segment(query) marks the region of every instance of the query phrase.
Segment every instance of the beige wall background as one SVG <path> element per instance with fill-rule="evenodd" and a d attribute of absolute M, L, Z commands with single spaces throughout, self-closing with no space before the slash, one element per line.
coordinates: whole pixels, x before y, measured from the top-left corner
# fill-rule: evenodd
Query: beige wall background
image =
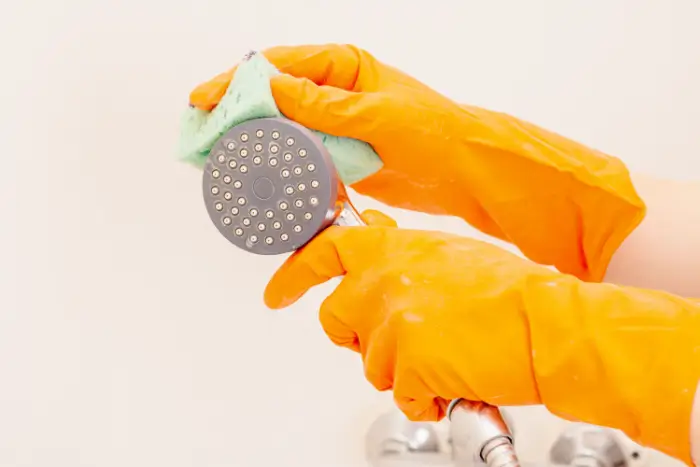
<path fill-rule="evenodd" d="M 391 407 L 390 394 L 377 394 L 364 379 L 357 355 L 331 346 L 316 320 L 317 307 L 331 285 L 317 289 L 292 308 L 279 313 L 265 309 L 260 298 L 267 279 L 283 259 L 249 256 L 231 247 L 213 228 L 201 202 L 199 173 L 173 161 L 178 121 L 192 87 L 234 64 L 246 51 L 280 44 L 353 42 L 459 101 L 509 112 L 623 158 L 634 169 L 677 178 L 700 177 L 700 28 L 700 3 L 693 0 L 490 1 L 318 0 L 63 0 L 28 0 L 4 3 L 0 15 L 0 152 L 3 162 L 0 177 L 0 466 L 9 467 L 362 466 L 364 431 L 377 414 Z M 554 418 L 538 409 L 515 410 L 523 449 L 536 450 L 559 426 Z M 386 209 L 404 226 L 446 230 L 479 236 L 460 221 Z M 356 195 L 359 208 L 382 207 Z"/>

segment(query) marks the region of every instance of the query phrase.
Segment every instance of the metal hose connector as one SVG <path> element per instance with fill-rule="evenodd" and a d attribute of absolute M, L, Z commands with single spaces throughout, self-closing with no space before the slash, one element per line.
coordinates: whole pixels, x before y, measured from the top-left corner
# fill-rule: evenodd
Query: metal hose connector
<path fill-rule="evenodd" d="M 481 452 L 481 458 L 488 467 L 521 467 L 515 451 L 514 446 L 510 438 L 500 437 L 492 440 L 486 443 Z"/>
<path fill-rule="evenodd" d="M 498 408 L 485 403 L 459 399 L 451 402 L 447 415 L 450 420 L 450 429 L 455 467 L 468 467 L 485 464 L 489 467 L 521 467 L 515 451 L 512 435 L 503 418 Z"/>

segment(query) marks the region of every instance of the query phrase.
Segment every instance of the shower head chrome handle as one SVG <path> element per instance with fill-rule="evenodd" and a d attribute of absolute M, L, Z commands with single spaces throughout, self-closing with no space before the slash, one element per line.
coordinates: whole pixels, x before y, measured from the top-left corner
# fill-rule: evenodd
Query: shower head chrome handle
<path fill-rule="evenodd" d="M 471 401 L 464 399 L 455 399 L 449 406 L 447 416 L 450 421 L 450 426 L 454 461 L 456 467 L 463 467 L 484 464 L 490 467 L 521 467 L 516 455 L 511 432 L 498 408 L 483 402 Z"/>
<path fill-rule="evenodd" d="M 345 203 L 344 202 L 344 206 L 337 218 L 334 224 L 340 226 L 350 227 L 363 226 L 367 225 L 349 201 Z"/>
<path fill-rule="evenodd" d="M 350 200 L 345 187 L 342 183 L 339 183 L 338 190 L 338 194 L 337 209 L 333 225 L 348 227 L 366 226 L 367 225 Z"/>

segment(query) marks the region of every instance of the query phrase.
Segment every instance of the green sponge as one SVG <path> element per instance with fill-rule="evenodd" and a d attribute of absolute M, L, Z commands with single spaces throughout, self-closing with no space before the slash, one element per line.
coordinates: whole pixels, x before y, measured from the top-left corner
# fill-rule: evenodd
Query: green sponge
<path fill-rule="evenodd" d="M 248 120 L 259 118 L 280 117 L 284 118 L 277 107 L 270 88 L 270 78 L 280 72 L 261 54 L 256 53 L 248 56 L 239 66 L 225 94 L 218 105 L 211 112 L 189 107 L 182 118 L 179 148 L 179 159 L 202 168 L 214 143 L 232 127 Z M 382 166 L 382 161 L 369 144 L 355 139 L 337 137 L 314 131 L 328 150 L 341 179 L 346 184 L 352 184 L 377 172 Z"/>

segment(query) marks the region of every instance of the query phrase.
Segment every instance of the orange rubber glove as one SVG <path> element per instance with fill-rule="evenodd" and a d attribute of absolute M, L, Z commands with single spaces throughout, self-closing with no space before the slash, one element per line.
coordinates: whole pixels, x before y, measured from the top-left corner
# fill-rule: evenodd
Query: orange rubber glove
<path fill-rule="evenodd" d="M 384 168 L 374 175 L 353 185 L 354 189 L 392 206 L 430 213 L 459 216 L 483 232 L 513 243 L 532 260 L 591 281 L 602 280 L 609 260 L 621 243 L 643 218 L 645 210 L 631 183 L 628 172 L 619 160 L 509 116 L 469 106 L 461 106 L 399 71 L 378 61 L 368 53 L 352 46 L 323 45 L 273 48 L 262 53 L 284 74 L 271 79 L 272 93 L 283 115 L 310 128 L 338 136 L 351 137 L 370 143 L 384 161 Z M 224 94 L 235 68 L 196 88 L 190 95 L 191 104 L 202 109 L 212 109 Z"/>
<path fill-rule="evenodd" d="M 690 463 L 690 414 L 700 371 L 700 303 L 660 292 L 585 282 L 535 264 L 488 243 L 437 232 L 396 229 L 386 219 L 378 223 L 376 214 L 364 217 L 372 226 L 351 228 L 331 227 L 289 258 L 270 281 L 265 293 L 266 304 L 274 309 L 289 306 L 311 287 L 336 276 L 344 276 L 339 286 L 321 305 L 320 318 L 323 328 L 334 343 L 361 352 L 367 379 L 379 390 L 393 389 L 396 404 L 412 420 L 442 419 L 449 400 L 460 397 L 500 405 L 543 404 L 560 417 L 621 429 L 636 441 Z"/>

